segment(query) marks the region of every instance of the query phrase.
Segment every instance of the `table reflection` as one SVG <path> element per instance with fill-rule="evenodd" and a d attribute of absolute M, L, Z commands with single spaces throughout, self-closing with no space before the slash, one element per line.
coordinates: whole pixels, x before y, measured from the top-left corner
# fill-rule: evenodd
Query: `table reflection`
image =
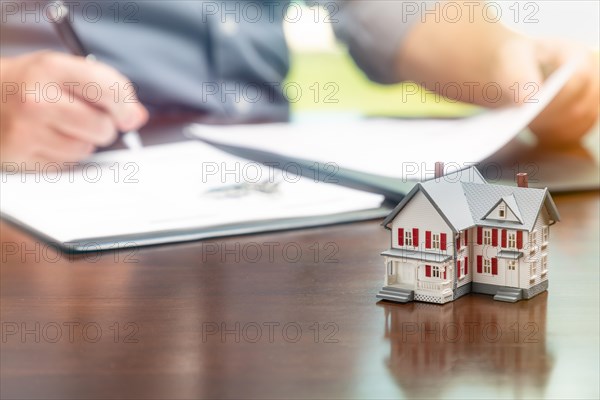
<path fill-rule="evenodd" d="M 512 304 L 496 302 L 491 297 L 480 295 L 469 295 L 445 305 L 438 305 L 423 303 L 398 304 L 382 301 L 378 303 L 385 315 L 385 338 L 390 344 L 390 355 L 384 362 L 406 397 L 444 397 L 459 389 L 465 395 L 465 385 L 472 387 L 474 395 L 487 391 L 500 397 L 508 396 L 515 397 L 527 396 L 542 397 L 553 365 L 553 357 L 548 351 L 546 343 L 547 292 L 532 299 Z"/>

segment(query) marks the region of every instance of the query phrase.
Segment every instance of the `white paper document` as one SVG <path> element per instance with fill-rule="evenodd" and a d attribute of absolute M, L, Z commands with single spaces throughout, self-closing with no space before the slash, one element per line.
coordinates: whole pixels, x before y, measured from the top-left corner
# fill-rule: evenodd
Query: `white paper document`
<path fill-rule="evenodd" d="M 339 167 L 392 178 L 423 179 L 422 169 L 432 172 L 436 161 L 443 161 L 448 168 L 462 169 L 479 162 L 493 154 L 523 130 L 552 100 L 571 76 L 577 64 L 575 60 L 555 72 L 536 93 L 531 96 L 530 102 L 518 107 L 490 110 L 474 116 L 458 119 L 391 119 L 359 120 L 346 122 L 279 124 L 224 126 L 193 125 L 187 130 L 191 136 L 213 143 L 265 151 L 292 158 L 335 164 Z"/>
<path fill-rule="evenodd" d="M 267 221 L 290 220 L 378 209 L 383 201 L 383 196 L 363 192 L 296 176 L 291 167 L 286 171 L 266 167 L 254 162 L 231 156 L 198 141 L 189 141 L 180 143 L 148 147 L 136 152 L 125 150 L 100 153 L 82 165 L 42 164 L 37 173 L 23 174 L 8 170 L 2 173 L 2 189 L 0 193 L 0 208 L 3 216 L 60 243 L 72 243 L 74 250 L 95 250 L 112 247 L 110 238 L 121 237 L 121 245 L 133 246 L 165 241 L 160 233 L 180 231 L 189 233 L 166 241 L 188 240 L 200 237 L 211 237 L 210 232 L 196 237 L 192 231 Z M 147 238 L 142 241 L 135 240 L 141 235 Z M 240 233 L 254 230 L 248 228 Z"/>

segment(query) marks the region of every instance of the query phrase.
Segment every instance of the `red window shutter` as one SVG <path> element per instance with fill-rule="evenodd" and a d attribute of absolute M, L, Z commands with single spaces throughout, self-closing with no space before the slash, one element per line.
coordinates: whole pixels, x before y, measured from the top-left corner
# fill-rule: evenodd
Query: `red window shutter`
<path fill-rule="evenodd" d="M 498 273 L 498 266 L 497 259 L 495 256 L 491 261 L 492 271 L 492 275 L 497 275 Z"/>
<path fill-rule="evenodd" d="M 465 230 L 464 233 L 464 245 L 467 246 L 468 244 L 468 230 Z"/>
<path fill-rule="evenodd" d="M 480 245 L 482 244 L 482 238 L 483 234 L 482 227 L 477 227 L 477 244 Z"/>
<path fill-rule="evenodd" d="M 447 246 L 447 236 L 445 233 L 441 233 L 440 236 L 440 246 L 441 250 L 446 250 Z"/>
<path fill-rule="evenodd" d="M 483 256 L 479 255 L 477 257 L 477 273 L 482 273 L 482 257 Z"/>
<path fill-rule="evenodd" d="M 403 246 L 404 244 L 404 229 L 402 228 L 398 228 L 398 244 L 399 246 Z"/>
<path fill-rule="evenodd" d="M 431 266 L 429 265 L 425 265 L 425 273 L 426 277 L 431 277 Z"/>
<path fill-rule="evenodd" d="M 412 229 L 413 235 L 413 246 L 415 247 L 419 247 L 419 232 L 418 228 L 414 228 Z"/>
<path fill-rule="evenodd" d="M 444 271 L 443 275 L 443 279 L 446 280 L 447 278 L 447 268 L 445 268 Z"/>
<path fill-rule="evenodd" d="M 464 274 L 467 275 L 468 273 L 468 257 L 465 257 L 464 260 Z"/>
<path fill-rule="evenodd" d="M 425 246 L 427 249 L 431 248 L 431 231 L 426 231 L 425 240 Z"/>
<path fill-rule="evenodd" d="M 458 279 L 460 276 L 460 270 L 461 264 L 460 260 L 458 261 L 457 262 L 457 275 L 456 275 Z"/>
<path fill-rule="evenodd" d="M 458 235 L 456 239 L 456 250 L 460 249 L 460 235 Z"/>
<path fill-rule="evenodd" d="M 517 231 L 516 233 L 516 237 L 517 247 L 518 249 L 522 249 L 523 247 L 523 232 L 521 231 Z"/>
<path fill-rule="evenodd" d="M 507 246 L 507 230 L 505 229 L 503 229 L 501 233 L 501 246 L 504 248 L 508 247 Z"/>
<path fill-rule="evenodd" d="M 497 245 L 498 247 L 498 229 L 494 228 L 493 230 L 492 228 L 492 246 L 496 247 Z"/>

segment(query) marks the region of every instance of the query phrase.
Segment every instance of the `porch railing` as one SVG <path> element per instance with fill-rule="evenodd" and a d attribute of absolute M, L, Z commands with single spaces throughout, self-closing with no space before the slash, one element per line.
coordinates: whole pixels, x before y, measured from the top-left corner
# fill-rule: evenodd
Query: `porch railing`
<path fill-rule="evenodd" d="M 450 288 L 450 282 L 434 282 L 422 281 L 418 281 L 417 284 L 417 288 L 425 290 L 440 291 L 442 291 Z"/>

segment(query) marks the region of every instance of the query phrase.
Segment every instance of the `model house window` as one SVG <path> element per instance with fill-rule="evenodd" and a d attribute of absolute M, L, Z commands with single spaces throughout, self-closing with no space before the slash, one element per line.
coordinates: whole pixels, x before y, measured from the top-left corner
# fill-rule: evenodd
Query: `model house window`
<path fill-rule="evenodd" d="M 534 261 L 530 263 L 530 273 L 531 277 L 529 278 L 533 279 L 535 278 L 537 270 L 537 263 L 538 262 Z"/>
<path fill-rule="evenodd" d="M 529 236 L 530 242 L 530 243 L 535 244 L 537 240 L 537 231 L 532 231 Z"/>
<path fill-rule="evenodd" d="M 440 249 L 440 234 L 434 234 L 436 233 L 432 234 L 432 248 L 435 249 Z"/>
<path fill-rule="evenodd" d="M 483 233 L 483 244 L 486 245 L 491 245 L 492 241 L 491 238 L 491 230 L 486 229 Z"/>
<path fill-rule="evenodd" d="M 508 248 L 516 248 L 516 235 L 514 232 L 510 232 L 509 234 L 508 232 Z"/>
<path fill-rule="evenodd" d="M 534 252 L 536 248 L 537 238 L 537 231 L 531 231 L 529 235 L 529 250 L 530 252 Z"/>
<path fill-rule="evenodd" d="M 388 275 L 392 276 L 393 274 L 393 266 L 391 262 L 388 265 Z"/>
<path fill-rule="evenodd" d="M 408 230 L 404 232 L 404 245 L 407 246 L 412 246 L 413 244 L 413 236 L 412 231 Z"/>
<path fill-rule="evenodd" d="M 543 255 L 541 259 L 541 268 L 542 274 L 546 274 L 547 272 L 547 255 Z"/>
<path fill-rule="evenodd" d="M 466 261 L 464 258 L 461 263 L 460 261 L 460 276 L 464 276 L 466 275 L 465 271 L 465 267 Z"/>
<path fill-rule="evenodd" d="M 436 278 L 440 278 L 440 267 L 438 266 L 432 266 L 432 276 Z"/>
<path fill-rule="evenodd" d="M 500 204 L 499 206 L 498 213 L 499 218 L 505 219 L 506 217 L 506 209 L 504 204 Z"/>
<path fill-rule="evenodd" d="M 549 230 L 548 226 L 543 226 L 542 231 L 542 246 L 544 247 L 547 245 L 549 237 Z"/>
<path fill-rule="evenodd" d="M 489 259 L 484 258 L 483 263 L 483 272 L 487 274 L 491 274 L 491 260 Z"/>
<path fill-rule="evenodd" d="M 511 271 L 515 271 L 516 269 L 516 263 L 518 263 L 514 260 L 510 260 L 509 262 L 508 260 L 508 270 Z"/>

